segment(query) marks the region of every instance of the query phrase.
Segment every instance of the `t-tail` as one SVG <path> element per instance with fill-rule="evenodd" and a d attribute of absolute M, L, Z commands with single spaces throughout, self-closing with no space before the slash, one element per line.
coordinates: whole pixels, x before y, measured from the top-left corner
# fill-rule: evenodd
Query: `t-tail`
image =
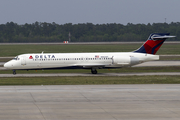
<path fill-rule="evenodd" d="M 167 38 L 172 38 L 176 36 L 170 36 L 170 33 L 154 33 L 150 35 L 148 39 L 140 48 L 133 52 L 135 52 L 149 54 L 156 54 L 156 53 Z"/>

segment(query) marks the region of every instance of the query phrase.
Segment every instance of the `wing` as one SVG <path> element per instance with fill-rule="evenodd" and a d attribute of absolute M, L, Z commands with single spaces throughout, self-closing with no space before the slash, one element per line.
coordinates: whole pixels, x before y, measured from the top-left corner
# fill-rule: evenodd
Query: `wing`
<path fill-rule="evenodd" d="M 82 67 L 86 69 L 91 68 L 103 68 L 107 66 L 110 66 L 112 64 L 75 64 L 74 66 Z"/>

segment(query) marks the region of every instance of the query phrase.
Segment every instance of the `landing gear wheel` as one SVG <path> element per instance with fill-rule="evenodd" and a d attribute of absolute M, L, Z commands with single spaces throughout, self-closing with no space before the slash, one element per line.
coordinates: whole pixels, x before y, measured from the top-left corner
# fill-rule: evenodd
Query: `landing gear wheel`
<path fill-rule="evenodd" d="M 97 74 L 97 70 L 95 69 L 91 69 L 91 73 L 93 74 Z"/>
<path fill-rule="evenodd" d="M 13 70 L 13 75 L 16 75 L 16 70 Z"/>

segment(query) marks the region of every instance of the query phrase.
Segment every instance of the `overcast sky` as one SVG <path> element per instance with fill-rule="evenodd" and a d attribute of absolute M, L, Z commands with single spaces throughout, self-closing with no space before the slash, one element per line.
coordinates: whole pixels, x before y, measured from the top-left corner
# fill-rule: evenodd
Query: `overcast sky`
<path fill-rule="evenodd" d="M 126 25 L 128 23 L 138 24 L 138 23 L 142 24 L 155 23 L 164 23 L 166 18 L 166 23 L 176 22 L 180 22 L 180 0 L 0 0 L 0 24 L 4 24 L 11 21 L 20 24 L 39 22 L 46 22 L 50 23 L 54 22 L 60 24 L 71 23 L 75 24 L 82 23 L 87 23 L 87 22 L 95 24 L 118 23 Z"/>

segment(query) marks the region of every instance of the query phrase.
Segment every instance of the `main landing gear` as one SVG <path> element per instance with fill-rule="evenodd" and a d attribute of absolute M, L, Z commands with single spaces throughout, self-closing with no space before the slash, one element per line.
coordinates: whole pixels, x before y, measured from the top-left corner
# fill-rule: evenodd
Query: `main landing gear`
<path fill-rule="evenodd" d="M 97 74 L 97 70 L 92 68 L 91 71 L 92 74 Z"/>
<path fill-rule="evenodd" d="M 13 70 L 13 75 L 16 75 L 16 70 Z"/>

